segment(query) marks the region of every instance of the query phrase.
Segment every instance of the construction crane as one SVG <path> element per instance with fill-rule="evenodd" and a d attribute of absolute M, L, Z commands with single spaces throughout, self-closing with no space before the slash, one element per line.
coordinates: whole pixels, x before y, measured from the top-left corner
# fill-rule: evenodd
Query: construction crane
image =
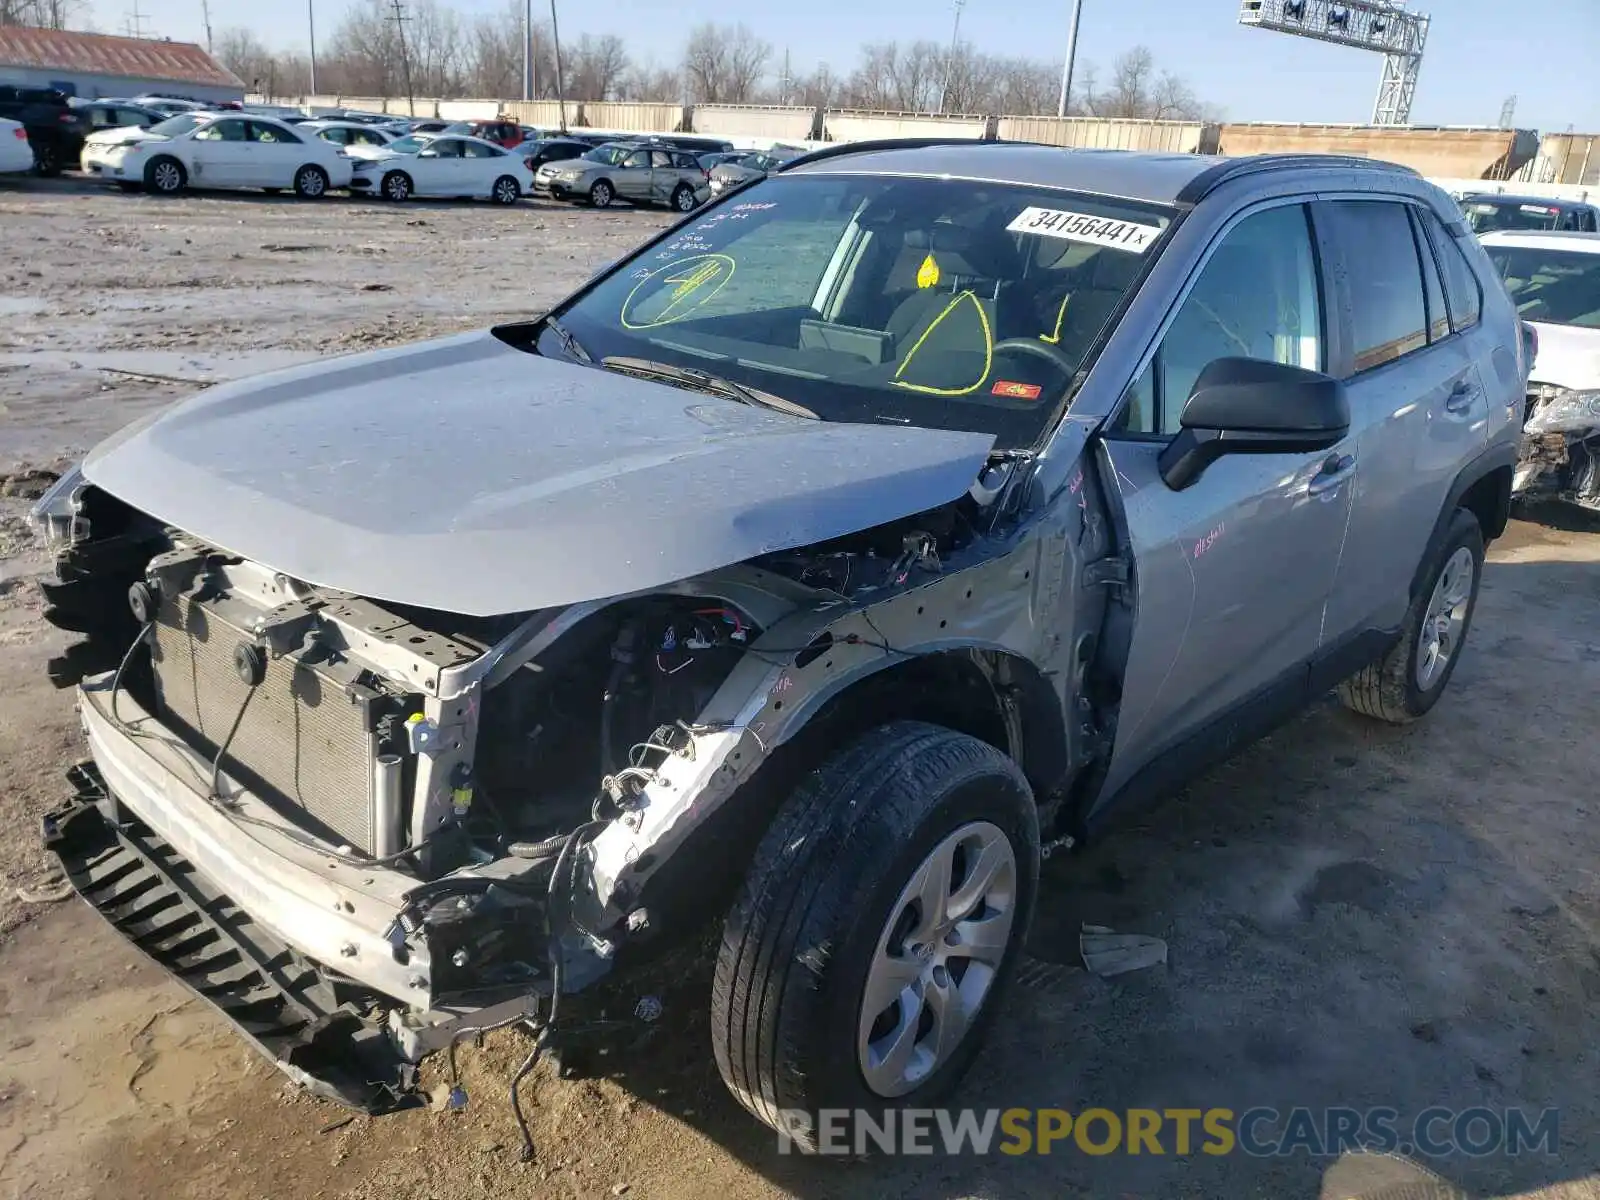
<path fill-rule="evenodd" d="M 1404 125 L 1408 123 L 1431 17 L 1408 11 L 1392 0 L 1242 0 L 1239 24 L 1383 54 L 1382 74 L 1372 120 L 1375 125 Z"/>

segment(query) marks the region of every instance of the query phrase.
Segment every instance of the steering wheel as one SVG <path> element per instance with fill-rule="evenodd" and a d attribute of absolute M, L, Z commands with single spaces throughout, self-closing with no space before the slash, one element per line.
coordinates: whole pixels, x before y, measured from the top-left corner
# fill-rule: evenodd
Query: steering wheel
<path fill-rule="evenodd" d="M 998 357 L 1003 351 L 1013 350 L 1042 359 L 1057 368 L 1069 377 L 1076 373 L 1079 363 L 1056 345 L 1037 338 L 1023 337 L 1002 339 L 993 346 L 993 354 Z"/>

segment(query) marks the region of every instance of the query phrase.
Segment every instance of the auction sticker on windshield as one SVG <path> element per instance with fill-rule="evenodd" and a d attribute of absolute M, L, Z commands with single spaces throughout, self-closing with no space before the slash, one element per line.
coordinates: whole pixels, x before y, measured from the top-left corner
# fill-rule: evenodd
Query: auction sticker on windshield
<path fill-rule="evenodd" d="M 1142 254 L 1161 234 L 1162 228 L 1130 221 L 1039 207 L 1027 207 L 1007 227 L 1008 231 L 1060 238 Z"/>

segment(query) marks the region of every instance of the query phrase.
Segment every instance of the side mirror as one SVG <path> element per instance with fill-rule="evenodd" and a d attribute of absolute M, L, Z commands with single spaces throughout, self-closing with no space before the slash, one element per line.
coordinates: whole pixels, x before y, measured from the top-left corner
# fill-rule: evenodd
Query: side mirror
<path fill-rule="evenodd" d="M 1351 418 L 1343 383 L 1327 375 L 1292 366 L 1254 359 L 1233 357 L 1214 360 L 1202 370 L 1185 405 L 1180 421 L 1182 429 L 1160 454 L 1159 467 L 1163 479 L 1172 490 L 1185 490 L 1216 460 L 1231 453 L 1278 454 L 1308 453 L 1331 448 L 1347 435 Z"/>

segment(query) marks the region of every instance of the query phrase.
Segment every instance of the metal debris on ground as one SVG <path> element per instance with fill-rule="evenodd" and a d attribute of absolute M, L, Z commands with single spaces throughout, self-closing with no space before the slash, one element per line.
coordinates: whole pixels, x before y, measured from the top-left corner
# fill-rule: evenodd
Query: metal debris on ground
<path fill-rule="evenodd" d="M 1110 977 L 1162 964 L 1167 961 L 1167 945 L 1164 939 L 1148 935 L 1117 933 L 1107 927 L 1085 924 L 1080 933 L 1080 952 L 1086 968 L 1092 973 L 1101 977 Z"/>

